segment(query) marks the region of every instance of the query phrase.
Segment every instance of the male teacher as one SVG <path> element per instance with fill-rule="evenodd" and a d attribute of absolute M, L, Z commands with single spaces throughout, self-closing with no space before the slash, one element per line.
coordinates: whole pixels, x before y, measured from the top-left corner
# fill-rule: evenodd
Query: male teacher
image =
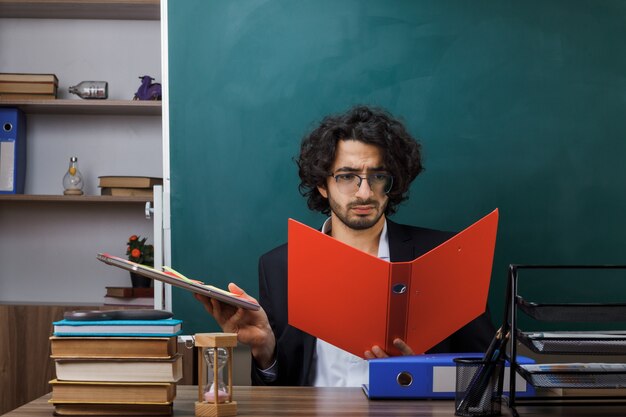
<path fill-rule="evenodd" d="M 453 233 L 398 224 L 388 219 L 408 196 L 410 184 L 423 169 L 421 159 L 421 146 L 407 131 L 404 125 L 383 110 L 358 105 L 345 113 L 324 118 L 319 126 L 303 139 L 298 160 L 301 193 L 308 199 L 308 208 L 330 215 L 321 228 L 323 232 L 344 243 L 388 261 L 411 261 L 450 238 Z M 259 385 L 359 386 L 368 382 L 368 365 L 366 361 L 288 325 L 287 316 L 287 245 L 283 244 L 264 255 L 259 260 L 259 288 L 261 309 L 257 311 L 239 309 L 202 296 L 196 295 L 225 332 L 237 333 L 239 342 L 249 346 L 252 354 L 252 384 Z M 431 349 L 430 353 L 485 351 L 495 331 L 486 312 Z M 368 359 L 386 357 L 387 353 L 378 346 L 374 346 L 363 354 Z M 397 338 L 393 344 L 405 355 L 413 354 L 411 347 Z M 234 284 L 229 284 L 229 291 L 251 298 Z"/>

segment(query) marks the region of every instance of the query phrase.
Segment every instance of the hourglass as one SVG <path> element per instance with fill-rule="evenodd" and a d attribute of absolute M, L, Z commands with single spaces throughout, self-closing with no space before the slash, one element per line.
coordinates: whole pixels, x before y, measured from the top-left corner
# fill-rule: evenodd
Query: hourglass
<path fill-rule="evenodd" d="M 198 400 L 195 404 L 195 416 L 233 416 L 237 414 L 236 402 L 232 400 L 232 367 L 233 349 L 237 344 L 237 335 L 232 333 L 204 333 L 195 335 L 194 343 L 198 350 Z M 227 377 L 225 382 L 225 372 Z"/>

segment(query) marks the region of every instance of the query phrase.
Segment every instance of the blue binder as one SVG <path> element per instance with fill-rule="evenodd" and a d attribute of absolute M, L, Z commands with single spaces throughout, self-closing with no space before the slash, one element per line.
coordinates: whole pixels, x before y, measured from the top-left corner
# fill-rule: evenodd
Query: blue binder
<path fill-rule="evenodd" d="M 402 356 L 380 359 L 369 360 L 369 384 L 363 385 L 364 393 L 371 399 L 455 399 L 456 367 L 453 358 L 482 358 L 484 353 L 447 353 L 445 354 L 430 354 L 411 356 Z M 534 389 L 521 376 L 517 376 L 516 385 L 516 391 L 518 396 L 534 395 Z M 505 373 L 504 384 L 504 392 L 508 392 L 509 379 L 508 375 L 509 367 L 507 362 Z M 519 364 L 535 363 L 531 358 L 518 356 Z"/>
<path fill-rule="evenodd" d="M 23 112 L 16 108 L 0 108 L 0 194 L 20 194 L 24 193 L 26 165 L 26 143 L 25 120 Z"/>

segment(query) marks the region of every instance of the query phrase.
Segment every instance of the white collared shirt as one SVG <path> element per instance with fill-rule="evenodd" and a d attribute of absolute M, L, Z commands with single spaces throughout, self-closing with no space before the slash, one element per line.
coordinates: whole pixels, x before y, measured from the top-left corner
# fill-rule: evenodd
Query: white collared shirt
<path fill-rule="evenodd" d="M 361 358 L 336 347 L 318 338 L 316 342 L 315 359 L 315 377 L 313 385 L 320 387 L 358 387 L 369 382 L 369 369 L 367 360 Z M 387 222 L 385 221 L 384 226 L 379 239 L 378 257 L 384 260 L 390 261 L 389 245 L 387 229 Z M 322 228 L 322 232 L 330 234 L 331 225 L 329 217 L 325 222 Z"/>

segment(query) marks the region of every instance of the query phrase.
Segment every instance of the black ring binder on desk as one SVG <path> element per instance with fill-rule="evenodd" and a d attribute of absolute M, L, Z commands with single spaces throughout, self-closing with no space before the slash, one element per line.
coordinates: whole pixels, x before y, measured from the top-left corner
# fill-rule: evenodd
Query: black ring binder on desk
<path fill-rule="evenodd" d="M 583 405 L 626 405 L 626 395 L 589 395 L 589 391 L 585 390 L 586 395 L 566 396 L 541 396 L 516 398 L 514 374 L 519 373 L 529 383 L 538 388 L 581 389 L 610 389 L 626 387 L 626 363 L 607 364 L 603 363 L 577 363 L 521 365 L 517 361 L 517 347 L 518 341 L 534 352 L 542 354 L 577 355 L 600 356 L 605 355 L 626 355 L 626 303 L 537 303 L 526 300 L 518 292 L 518 271 L 522 269 L 569 270 L 608 270 L 626 269 L 626 265 L 509 265 L 509 279 L 507 285 L 506 308 L 511 331 L 510 338 L 511 344 L 507 358 L 510 362 L 510 392 L 507 403 L 515 417 L 519 416 L 516 406 Z M 535 320 L 547 322 L 620 322 L 625 323 L 625 329 L 617 331 L 586 331 L 524 332 L 518 326 L 518 309 Z"/>

